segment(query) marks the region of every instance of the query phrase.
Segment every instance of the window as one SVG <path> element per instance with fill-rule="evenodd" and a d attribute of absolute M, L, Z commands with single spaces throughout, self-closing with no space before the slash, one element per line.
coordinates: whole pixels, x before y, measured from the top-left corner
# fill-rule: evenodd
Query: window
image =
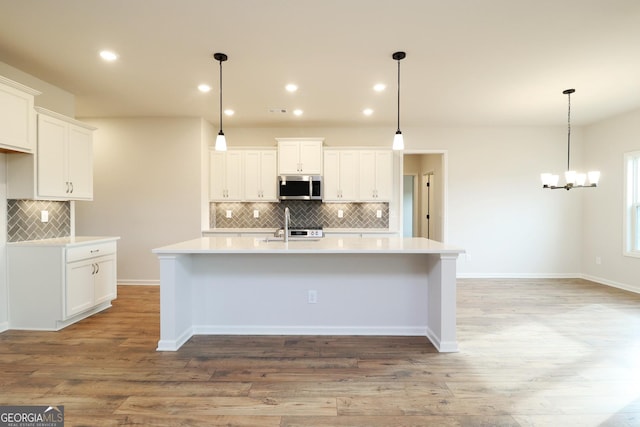
<path fill-rule="evenodd" d="M 625 195 L 624 218 L 624 254 L 628 256 L 640 257 L 640 151 L 634 151 L 636 152 L 626 153 L 624 157 L 625 169 Z"/>

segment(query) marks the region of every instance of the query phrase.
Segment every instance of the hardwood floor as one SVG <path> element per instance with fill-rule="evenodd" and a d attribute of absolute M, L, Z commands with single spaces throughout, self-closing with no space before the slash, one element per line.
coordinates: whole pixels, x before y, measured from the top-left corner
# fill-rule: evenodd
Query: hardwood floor
<path fill-rule="evenodd" d="M 458 332 L 460 353 L 438 354 L 424 337 L 196 336 L 175 353 L 155 351 L 159 333 L 159 288 L 146 286 L 119 286 L 119 296 L 111 309 L 58 332 L 9 331 L 0 334 L 0 405 L 65 405 L 66 426 L 156 425 L 162 426 L 466 426 L 640 426 L 640 296 L 581 280 L 458 280 Z"/>

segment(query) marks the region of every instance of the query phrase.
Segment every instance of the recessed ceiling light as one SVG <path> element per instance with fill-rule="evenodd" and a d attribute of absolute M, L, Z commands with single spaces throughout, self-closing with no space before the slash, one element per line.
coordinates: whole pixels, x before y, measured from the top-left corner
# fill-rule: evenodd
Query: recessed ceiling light
<path fill-rule="evenodd" d="M 211 89 L 211 87 L 209 85 L 205 84 L 201 84 L 198 86 L 198 90 L 201 92 L 206 93 L 210 91 Z"/>
<path fill-rule="evenodd" d="M 371 116 L 373 114 L 373 110 L 371 108 L 367 108 L 363 110 L 362 113 L 367 116 Z"/>
<path fill-rule="evenodd" d="M 293 114 L 296 116 L 301 116 L 303 114 L 303 110 L 299 109 L 295 109 L 294 111 L 293 109 Z"/>
<path fill-rule="evenodd" d="M 382 83 L 377 83 L 379 84 L 375 84 L 373 88 L 375 90 L 373 91 L 379 92 L 384 91 L 386 89 L 386 85 Z"/>
<path fill-rule="evenodd" d="M 104 50 L 100 52 L 100 56 L 103 60 L 108 61 L 115 61 L 117 58 L 118 60 L 118 55 L 115 53 L 111 51 Z"/>
<path fill-rule="evenodd" d="M 231 116 L 235 114 L 234 110 L 229 109 L 225 109 L 227 110 L 224 110 L 224 114 L 228 116 Z"/>
<path fill-rule="evenodd" d="M 285 89 L 289 92 L 293 92 L 297 91 L 298 87 L 296 84 L 287 84 L 285 87 Z"/>

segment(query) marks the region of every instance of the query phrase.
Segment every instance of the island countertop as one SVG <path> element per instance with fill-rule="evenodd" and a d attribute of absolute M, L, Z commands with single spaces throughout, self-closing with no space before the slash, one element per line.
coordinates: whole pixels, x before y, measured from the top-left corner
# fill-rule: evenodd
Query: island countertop
<path fill-rule="evenodd" d="M 387 254 L 392 253 L 413 254 L 458 254 L 463 253 L 464 249 L 423 238 L 380 237 L 376 238 L 344 237 L 325 237 L 317 240 L 297 239 L 290 239 L 289 242 L 267 239 L 263 237 L 203 237 L 153 249 L 154 254 L 213 254 L 217 253 L 256 254 L 260 253 L 283 254 L 295 254 L 372 253 Z"/>

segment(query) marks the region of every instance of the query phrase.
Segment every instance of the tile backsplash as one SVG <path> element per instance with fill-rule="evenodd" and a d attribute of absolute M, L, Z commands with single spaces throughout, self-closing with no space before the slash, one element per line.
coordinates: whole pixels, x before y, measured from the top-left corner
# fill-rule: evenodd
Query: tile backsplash
<path fill-rule="evenodd" d="M 7 227 L 8 241 L 13 242 L 29 240 L 35 240 L 70 236 L 71 231 L 70 202 L 19 200 L 7 200 Z M 41 211 L 48 211 L 48 222 L 41 222 Z"/>
<path fill-rule="evenodd" d="M 283 212 L 285 207 L 289 207 L 291 216 L 291 227 L 298 227 L 351 228 L 389 228 L 389 203 L 323 203 L 319 201 L 287 201 L 279 203 L 244 203 L 238 202 L 210 203 L 210 228 L 278 228 L 284 225 Z M 342 209 L 343 217 L 339 218 L 338 211 Z M 258 218 L 254 217 L 254 211 L 258 211 Z M 231 218 L 226 217 L 230 210 Z M 379 210 L 381 218 L 376 217 Z"/>

